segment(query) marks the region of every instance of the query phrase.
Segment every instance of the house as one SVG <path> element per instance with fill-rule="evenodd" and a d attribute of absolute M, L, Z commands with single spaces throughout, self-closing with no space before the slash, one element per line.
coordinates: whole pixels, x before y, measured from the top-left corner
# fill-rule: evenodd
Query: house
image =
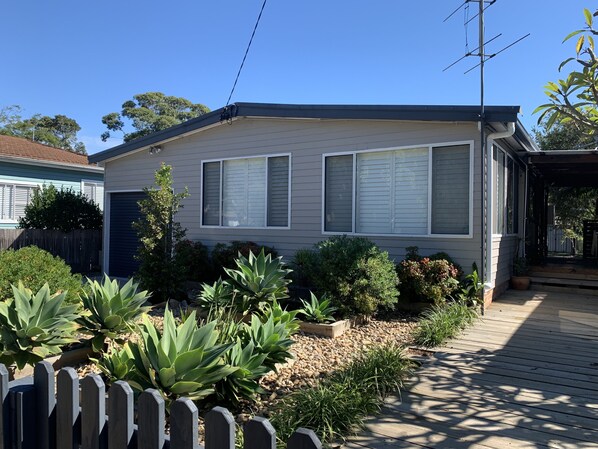
<path fill-rule="evenodd" d="M 103 168 L 90 164 L 86 156 L 59 149 L 16 137 L 0 135 L 0 228 L 15 228 L 18 224 L 18 220 L 24 213 L 25 206 L 30 202 L 34 187 L 52 184 L 58 188 L 71 189 L 76 192 L 83 192 L 103 208 Z"/>
<path fill-rule="evenodd" d="M 484 274 L 488 299 L 506 289 L 513 260 L 525 231 L 526 166 L 522 156 L 539 150 L 518 119 L 518 106 L 490 106 L 485 109 L 485 137 L 488 150 L 482 155 L 479 106 L 391 106 L 297 105 L 238 103 L 167 129 L 90 156 L 90 160 L 105 167 L 105 185 L 104 268 L 112 275 L 129 275 L 135 268 L 136 236 L 129 223 L 139 217 L 137 202 L 143 196 L 142 189 L 153 183 L 153 174 L 162 162 L 172 165 L 176 191 L 188 187 L 190 193 L 177 217 L 191 239 L 210 245 L 233 240 L 251 240 L 275 247 L 283 256 L 291 257 L 295 251 L 338 233 L 371 238 L 398 262 L 405 256 L 406 247 L 417 245 L 422 255 L 444 250 L 467 270 L 475 262 Z"/>

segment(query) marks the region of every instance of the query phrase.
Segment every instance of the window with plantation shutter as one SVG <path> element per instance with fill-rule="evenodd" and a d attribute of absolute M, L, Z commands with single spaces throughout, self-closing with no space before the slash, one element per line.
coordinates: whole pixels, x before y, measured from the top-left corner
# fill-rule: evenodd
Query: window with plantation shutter
<path fill-rule="evenodd" d="M 202 221 L 202 225 L 209 226 L 263 228 L 268 227 L 289 227 L 289 176 L 290 160 L 289 156 L 273 156 L 238 159 L 231 159 L 203 163 Z"/>
<path fill-rule="evenodd" d="M 376 235 L 404 235 L 408 236 L 437 235 L 467 236 L 471 232 L 470 213 L 472 205 L 471 178 L 471 143 L 461 145 L 427 146 L 379 151 L 367 151 L 338 155 L 324 155 L 324 170 L 324 231 Z"/>
<path fill-rule="evenodd" d="M 35 186 L 4 183 L 0 183 L 0 221 L 9 222 L 15 222 L 24 215 L 25 208 L 31 200 Z"/>
<path fill-rule="evenodd" d="M 82 181 L 82 191 L 84 195 L 92 201 L 99 206 L 100 210 L 103 210 L 104 191 L 103 182 Z"/>

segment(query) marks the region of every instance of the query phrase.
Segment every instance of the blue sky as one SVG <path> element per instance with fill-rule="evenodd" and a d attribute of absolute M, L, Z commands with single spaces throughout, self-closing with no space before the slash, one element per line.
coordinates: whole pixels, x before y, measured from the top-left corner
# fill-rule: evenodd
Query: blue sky
<path fill-rule="evenodd" d="M 108 0 L 97 2 L 66 0 L 23 0 L 4 3 L 2 17 L 4 65 L 0 72 L 0 107 L 18 103 L 25 109 L 25 114 L 64 114 L 77 120 L 82 129 L 78 136 L 92 153 L 119 143 L 117 139 L 103 144 L 98 137 L 105 129 L 100 117 L 120 109 L 121 104 L 139 92 L 156 91 L 187 98 L 215 110 L 225 104 L 263 0 L 198 1 Z M 232 101 L 291 103 L 391 104 L 479 104 L 479 71 L 462 74 L 477 62 L 470 58 L 445 73 L 441 70 L 464 54 L 466 40 L 463 9 L 445 24 L 444 20 L 463 0 L 408 1 L 404 0 L 269 0 Z M 557 69 L 562 60 L 573 55 L 574 42 L 561 43 L 564 36 L 583 25 L 583 7 L 594 8 L 589 0 L 499 0 L 486 12 L 486 37 L 504 34 L 487 48 L 494 52 L 528 32 L 531 36 L 486 64 L 486 104 L 522 106 L 521 120 L 530 132 L 536 121 L 533 110 L 545 100 L 543 85 L 559 76 Z M 468 27 L 469 49 L 477 48 L 477 21 Z M 478 5 L 470 5 L 472 14 Z"/>

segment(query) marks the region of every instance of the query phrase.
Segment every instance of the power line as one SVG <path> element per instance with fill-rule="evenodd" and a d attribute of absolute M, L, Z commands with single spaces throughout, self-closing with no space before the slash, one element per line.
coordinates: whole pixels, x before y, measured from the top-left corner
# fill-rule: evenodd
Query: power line
<path fill-rule="evenodd" d="M 258 16 L 251 36 L 243 58 L 235 79 L 234 83 L 227 101 L 225 105 L 229 104 L 234 92 L 239 78 L 249 51 L 254 37 L 264 10 L 267 0 L 264 0 L 261 7 L 260 12 Z"/>

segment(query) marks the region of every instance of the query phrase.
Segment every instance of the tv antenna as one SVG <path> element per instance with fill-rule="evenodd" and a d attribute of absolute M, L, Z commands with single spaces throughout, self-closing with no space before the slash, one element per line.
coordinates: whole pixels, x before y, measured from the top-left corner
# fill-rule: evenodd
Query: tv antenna
<path fill-rule="evenodd" d="M 498 34 L 486 41 L 485 34 L 484 15 L 487 9 L 494 4 L 498 0 L 464 0 L 454 11 L 445 18 L 443 22 L 447 21 L 462 9 L 464 10 L 464 23 L 466 39 L 466 51 L 464 55 L 445 68 L 443 72 L 451 68 L 460 62 L 470 57 L 474 57 L 479 58 L 479 62 L 463 73 L 466 74 L 479 67 L 480 69 L 480 115 L 481 167 L 484 185 L 486 183 L 488 174 L 487 170 L 487 166 L 490 162 L 486 156 L 485 121 L 484 78 L 484 73 L 485 63 L 528 37 L 530 33 L 512 42 L 494 53 L 486 53 L 486 45 L 501 37 L 502 33 Z M 478 47 L 469 51 L 468 32 L 468 25 L 477 18 L 478 20 Z M 491 201 L 486 195 L 482 195 L 481 201 L 482 219 L 482 228 L 486 236 L 488 232 L 488 221 L 486 215 L 483 211 L 486 210 L 486 201 Z M 478 3 L 478 12 L 469 18 L 469 5 L 472 3 Z M 482 261 L 486 259 L 488 250 L 485 238 L 482 238 Z M 486 264 L 482 263 L 482 279 L 485 279 L 485 272 Z"/>

